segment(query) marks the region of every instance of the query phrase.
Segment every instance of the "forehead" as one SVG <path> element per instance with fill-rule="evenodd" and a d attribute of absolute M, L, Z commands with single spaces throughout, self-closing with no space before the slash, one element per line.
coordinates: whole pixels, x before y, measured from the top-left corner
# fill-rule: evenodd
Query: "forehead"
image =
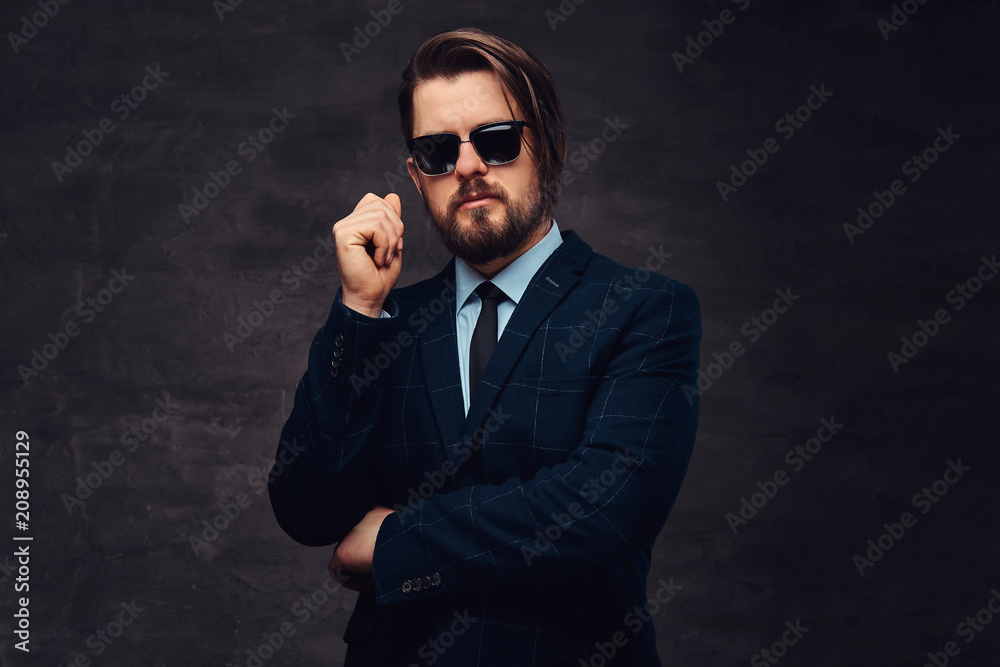
<path fill-rule="evenodd" d="M 471 72 L 458 75 L 455 79 L 434 78 L 422 83 L 415 88 L 413 95 L 414 123 L 414 136 L 445 132 L 454 132 L 462 135 L 482 124 L 511 119 L 511 113 L 505 100 L 502 87 L 494 72 Z M 515 118 L 520 118 L 520 110 L 512 95 L 507 95 Z"/>

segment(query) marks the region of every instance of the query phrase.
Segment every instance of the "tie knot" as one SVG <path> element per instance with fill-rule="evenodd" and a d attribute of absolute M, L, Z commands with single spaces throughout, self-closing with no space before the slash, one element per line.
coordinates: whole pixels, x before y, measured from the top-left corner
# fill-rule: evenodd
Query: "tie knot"
<path fill-rule="evenodd" d="M 500 301 L 507 298 L 505 293 L 498 287 L 490 281 L 484 281 L 477 286 L 475 291 L 482 301 L 492 300 L 496 301 Z"/>

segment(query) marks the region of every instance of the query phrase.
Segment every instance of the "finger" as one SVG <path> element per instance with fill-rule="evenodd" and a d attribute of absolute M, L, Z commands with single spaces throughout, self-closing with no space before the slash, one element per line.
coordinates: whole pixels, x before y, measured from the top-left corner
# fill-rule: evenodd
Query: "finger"
<path fill-rule="evenodd" d="M 384 199 L 392 208 L 396 214 L 400 219 L 402 215 L 401 210 L 401 201 L 397 193 L 392 192 L 388 194 Z"/>
<path fill-rule="evenodd" d="M 390 264 L 398 252 L 402 250 L 403 240 L 402 242 L 403 226 L 401 218 L 402 214 L 401 209 L 401 201 L 397 193 L 392 192 L 386 195 L 385 200 L 388 205 L 392 208 L 396 215 L 397 219 L 392 221 L 397 225 L 396 231 L 398 235 L 398 239 L 393 248 L 390 257 Z"/>
<path fill-rule="evenodd" d="M 381 250 L 376 261 L 383 266 L 391 265 L 401 237 L 401 223 L 393 210 L 387 208 L 383 202 L 383 209 L 374 212 L 376 222 L 382 233 L 379 238 L 381 244 L 377 244 L 377 251 Z"/>
<path fill-rule="evenodd" d="M 381 200 L 382 198 L 375 194 L 371 192 L 365 194 L 356 206 L 354 210 L 355 212 L 372 203 Z"/>
<path fill-rule="evenodd" d="M 334 234 L 337 228 L 351 233 L 349 244 L 366 246 L 370 241 L 374 247 L 375 252 L 370 253 L 377 266 L 389 266 L 400 246 L 399 241 L 403 232 L 403 224 L 398 214 L 400 204 L 398 196 L 393 193 L 394 206 L 382 199 L 369 193 L 362 200 L 351 215 L 335 224 Z M 382 244 L 374 235 L 371 227 L 380 227 L 384 229 L 386 242 Z"/>
<path fill-rule="evenodd" d="M 331 556 L 331 558 L 328 564 L 328 570 L 333 577 L 335 572 L 339 568 L 341 568 L 343 564 L 338 555 L 337 554 L 337 550 L 339 547 L 339 543 L 334 545 L 334 550 Z"/>
<path fill-rule="evenodd" d="M 384 211 L 374 211 L 359 214 L 344 225 L 343 230 L 349 234 L 348 244 L 366 247 L 370 242 L 375 252 L 370 254 L 376 266 L 387 266 L 387 255 L 399 240 L 387 218 Z"/>
<path fill-rule="evenodd" d="M 363 575 L 357 575 L 353 578 L 343 582 L 337 582 L 343 587 L 356 592 L 369 591 L 373 590 L 374 588 L 369 576 Z"/>
<path fill-rule="evenodd" d="M 373 238 L 376 248 L 376 252 L 373 258 L 378 266 L 386 267 L 391 264 L 392 256 L 392 252 L 398 240 L 398 238 L 391 224 L 384 215 L 379 215 L 375 221 L 377 226 Z"/>
<path fill-rule="evenodd" d="M 367 201 L 363 200 L 364 205 L 359 204 L 356 210 L 357 214 L 362 212 L 369 213 L 383 211 L 391 224 L 397 236 L 401 236 L 404 231 L 404 225 L 401 219 L 401 202 L 399 196 L 395 193 L 389 193 L 385 199 L 376 197 L 369 200 L 366 194 Z"/>
<path fill-rule="evenodd" d="M 347 570 L 338 555 L 337 556 L 336 547 L 335 550 L 328 565 L 328 574 L 341 585 L 346 585 L 350 580 L 353 574 L 351 571 Z"/>
<path fill-rule="evenodd" d="M 371 580 L 371 575 L 366 575 L 353 572 L 345 569 L 338 565 L 337 567 L 328 569 L 328 573 L 338 584 L 347 589 L 359 592 L 366 590 L 372 590 L 373 586 Z"/>

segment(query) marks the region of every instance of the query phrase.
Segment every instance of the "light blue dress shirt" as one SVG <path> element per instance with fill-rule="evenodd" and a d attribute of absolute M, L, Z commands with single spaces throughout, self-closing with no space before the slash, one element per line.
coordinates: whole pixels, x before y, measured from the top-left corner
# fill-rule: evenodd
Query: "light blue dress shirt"
<path fill-rule="evenodd" d="M 542 239 L 495 275 L 491 281 L 509 297 L 498 304 L 498 341 L 531 279 L 541 266 L 563 241 L 556 222 L 553 218 L 551 228 Z M 465 411 L 467 415 L 471 403 L 469 387 L 469 355 L 472 335 L 482 307 L 482 301 L 474 291 L 486 278 L 456 255 L 455 270 L 456 302 L 459 306 L 457 314 L 457 350 Z M 389 317 L 388 313 L 383 309 L 380 317 Z"/>
<path fill-rule="evenodd" d="M 492 283 L 502 290 L 508 298 L 498 303 L 498 341 L 531 279 L 545 261 L 562 241 L 557 223 L 553 218 L 551 227 L 546 235 L 533 246 L 490 279 Z M 482 307 L 482 301 L 474 291 L 476 287 L 487 279 L 460 258 L 456 257 L 456 304 L 462 304 L 457 311 L 457 350 L 465 410 L 467 415 L 471 403 L 469 385 L 469 357 L 472 335 Z"/>

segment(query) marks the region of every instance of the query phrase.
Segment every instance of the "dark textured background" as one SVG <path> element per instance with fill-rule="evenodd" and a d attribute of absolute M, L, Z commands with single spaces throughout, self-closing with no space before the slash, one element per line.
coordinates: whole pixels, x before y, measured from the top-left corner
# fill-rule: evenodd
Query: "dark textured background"
<path fill-rule="evenodd" d="M 735 340 L 748 348 L 703 395 L 699 436 L 687 480 L 655 551 L 650 593 L 662 577 L 684 587 L 654 618 L 665 665 L 746 665 L 797 619 L 810 629 L 781 662 L 796 665 L 922 665 L 948 641 L 958 641 L 957 666 L 1000 665 L 1000 618 L 966 643 L 956 627 L 999 587 L 996 422 L 1000 280 L 991 281 L 959 312 L 945 295 L 997 252 L 997 148 L 996 3 L 929 0 L 886 42 L 875 23 L 893 12 L 889 1 L 820 3 L 732 2 L 585 2 L 552 30 L 544 12 L 558 3 L 411 2 L 348 64 L 339 45 L 386 3 L 242 2 L 220 20 L 212 2 L 69 2 L 15 54 L 8 37 L 0 47 L 2 346 L 0 661 L 5 665 L 65 665 L 81 654 L 97 665 L 247 665 L 248 654 L 285 621 L 296 631 L 265 665 L 340 665 L 353 594 L 339 591 L 304 617 L 300 600 L 325 584 L 328 550 L 295 545 L 275 524 L 258 475 L 270 462 L 312 339 L 339 284 L 335 260 L 328 260 L 298 286 L 282 281 L 367 191 L 401 193 L 407 232 L 401 285 L 431 276 L 448 261 L 410 183 L 390 179 L 404 155 L 394 96 L 400 72 L 418 43 L 443 29 L 472 24 L 512 38 L 543 59 L 554 75 L 567 117 L 571 152 L 598 136 L 608 117 L 629 126 L 584 172 L 574 162 L 556 219 L 602 253 L 636 267 L 654 246 L 673 254 L 662 271 L 696 287 L 703 305 L 702 369 Z M 14 433 L 21 428 L 31 435 L 31 655 L 14 650 L 11 632 Z M 849 242 L 842 226 L 901 174 L 901 165 L 949 126 L 962 137 L 863 235 Z M 952 320 L 896 374 L 885 357 L 940 307 Z M 715 183 L 771 136 L 782 148 L 723 203 Z M 791 480 L 735 535 L 725 517 L 780 468 Z M 670 56 L 728 7 L 736 20 L 681 74 Z M 862 577 L 852 560 L 907 510 L 918 522 Z M 185 221 L 178 208 L 233 158 L 243 170 L 202 213 Z M 51 166 L 107 116 L 116 128 L 60 183 Z M 296 116 L 253 163 L 237 154 L 238 143 L 267 124 L 275 106 Z M 72 320 L 82 329 L 40 375 L 22 383 L 18 369 Z M 834 94 L 790 140 L 775 133 L 774 121 L 804 103 L 813 84 Z M 924 515 L 910 501 L 958 458 L 972 469 Z M 122 122 L 109 109 L 155 64 L 170 75 Z M 63 497 L 118 448 L 125 460 L 82 504 L 68 513 Z M 288 298 L 231 353 L 223 338 L 277 288 Z M 831 417 L 844 427 L 800 472 L 783 459 Z M 742 324 L 771 304 L 779 287 L 801 298 L 751 345 Z M 134 453 L 119 441 L 131 425 L 150 417 L 159 398 L 179 407 Z M 77 310 L 123 268 L 136 278 L 90 323 Z M 188 541 L 242 493 L 249 504 L 215 540 L 196 551 Z M 132 601 L 145 610 L 110 647 L 87 639 Z M 0 30 L 15 31 L 38 4 L 18 1 L 0 11 Z"/>

